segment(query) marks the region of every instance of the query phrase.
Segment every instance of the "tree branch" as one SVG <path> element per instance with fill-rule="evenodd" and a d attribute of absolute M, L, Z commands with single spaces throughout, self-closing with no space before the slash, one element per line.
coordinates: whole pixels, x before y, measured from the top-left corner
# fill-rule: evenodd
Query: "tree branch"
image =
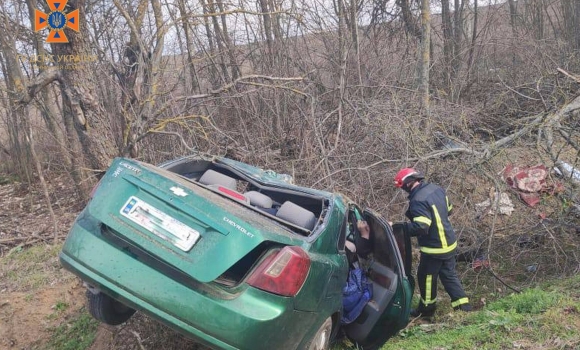
<path fill-rule="evenodd" d="M 30 103 L 37 93 L 42 89 L 51 83 L 57 80 L 61 80 L 61 73 L 59 69 L 54 67 L 50 67 L 52 68 L 47 69 L 40 74 L 33 80 L 28 84 L 25 91 L 19 101 L 20 104 L 26 104 Z"/>
<path fill-rule="evenodd" d="M 305 79 L 302 77 L 274 77 L 262 75 L 246 75 L 238 78 L 232 82 L 221 87 L 213 90 L 208 93 L 177 97 L 168 101 L 157 110 L 154 116 L 153 120 L 160 116 L 166 109 L 174 105 L 178 102 L 214 97 L 233 88 L 236 85 L 241 83 L 250 84 L 244 81 L 258 79 L 272 81 L 301 81 Z M 299 90 L 286 87 L 274 86 L 274 87 L 287 89 L 302 95 L 306 95 L 305 93 Z"/>
<path fill-rule="evenodd" d="M 566 116 L 580 108 L 580 95 L 573 100 L 573 101 L 554 113 L 547 116 L 543 114 L 537 116 L 523 128 L 516 132 L 484 147 L 479 150 L 466 147 L 458 147 L 434 151 L 421 156 L 405 159 L 406 162 L 410 162 L 425 161 L 429 159 L 438 158 L 454 154 L 466 154 L 473 155 L 479 158 L 487 159 L 492 155 L 492 151 L 503 147 L 540 126 L 544 121 L 544 125 L 543 131 L 546 136 L 546 142 L 550 151 L 552 142 L 552 130 L 555 125 Z M 319 179 L 315 185 L 329 177 L 345 171 L 359 170 L 360 171 L 367 171 L 374 167 L 388 163 L 402 163 L 403 159 L 383 159 L 363 167 L 354 167 L 339 169 Z M 577 148 L 577 144 L 571 143 L 572 147 Z"/>

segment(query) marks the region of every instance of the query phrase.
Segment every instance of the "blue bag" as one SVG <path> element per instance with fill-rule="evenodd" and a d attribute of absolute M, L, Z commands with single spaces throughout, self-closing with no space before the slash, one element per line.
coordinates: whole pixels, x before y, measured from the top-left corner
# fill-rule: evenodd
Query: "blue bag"
<path fill-rule="evenodd" d="M 343 289 L 343 313 L 341 319 L 341 324 L 348 324 L 354 321 L 362 312 L 367 303 L 372 297 L 372 283 L 368 281 L 368 279 L 361 268 L 357 267 L 349 271 L 347 282 Z"/>

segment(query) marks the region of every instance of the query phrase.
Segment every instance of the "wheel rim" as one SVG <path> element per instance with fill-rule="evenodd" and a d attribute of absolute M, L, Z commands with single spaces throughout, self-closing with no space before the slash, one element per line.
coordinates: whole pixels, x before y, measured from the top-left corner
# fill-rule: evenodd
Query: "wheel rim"
<path fill-rule="evenodd" d="M 308 350 L 324 350 L 328 348 L 330 338 L 330 334 L 332 327 L 332 322 L 329 317 L 323 324 L 314 337 Z"/>
<path fill-rule="evenodd" d="M 316 346 L 316 349 L 325 349 L 325 348 L 327 341 L 328 333 L 328 329 L 325 328 L 319 335 Z"/>

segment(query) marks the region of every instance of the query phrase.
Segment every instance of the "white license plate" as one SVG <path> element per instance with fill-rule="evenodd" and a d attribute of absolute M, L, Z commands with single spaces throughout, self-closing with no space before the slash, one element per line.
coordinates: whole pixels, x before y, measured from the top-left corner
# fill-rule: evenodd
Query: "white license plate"
<path fill-rule="evenodd" d="M 157 236 L 171 243 L 184 251 L 188 251 L 193 247 L 200 237 L 200 233 L 172 217 L 155 208 L 137 197 L 131 196 L 123 206 L 120 211 L 121 214 L 145 229 Z"/>

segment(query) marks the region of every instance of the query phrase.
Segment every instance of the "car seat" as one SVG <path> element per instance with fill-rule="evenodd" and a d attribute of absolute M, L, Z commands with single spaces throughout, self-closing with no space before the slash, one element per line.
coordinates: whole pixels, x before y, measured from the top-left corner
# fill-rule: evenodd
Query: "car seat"
<path fill-rule="evenodd" d="M 198 181 L 202 184 L 209 186 L 216 185 L 225 187 L 235 191 L 237 186 L 237 182 L 235 179 L 223 174 L 210 169 L 204 172 L 204 173 Z"/>
<path fill-rule="evenodd" d="M 261 208 L 272 208 L 273 204 L 273 200 L 269 197 L 259 192 L 255 191 L 250 191 L 243 194 L 250 199 L 250 204 Z"/>
<path fill-rule="evenodd" d="M 289 201 L 285 201 L 282 205 L 277 212 L 276 215 L 279 218 L 310 231 L 312 231 L 316 225 L 317 219 L 314 213 L 299 206 Z"/>
<path fill-rule="evenodd" d="M 278 208 L 274 207 L 274 201 L 268 196 L 262 193 L 255 191 L 251 191 L 244 193 L 244 196 L 249 199 L 251 205 L 263 211 L 272 215 L 276 215 Z"/>

